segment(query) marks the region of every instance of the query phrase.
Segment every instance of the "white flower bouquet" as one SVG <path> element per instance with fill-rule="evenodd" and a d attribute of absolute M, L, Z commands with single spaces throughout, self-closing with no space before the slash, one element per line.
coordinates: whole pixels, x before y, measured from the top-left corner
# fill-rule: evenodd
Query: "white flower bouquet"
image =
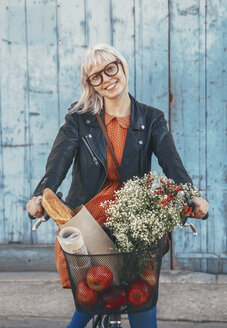
<path fill-rule="evenodd" d="M 116 246 L 120 252 L 128 252 L 146 249 L 156 244 L 162 238 L 164 234 L 173 230 L 176 226 L 180 226 L 185 221 L 185 217 L 191 216 L 192 208 L 188 205 L 194 197 L 199 197 L 200 193 L 197 188 L 188 183 L 178 185 L 172 180 L 163 175 L 158 175 L 157 172 L 151 172 L 141 177 L 135 177 L 125 183 L 121 189 L 115 192 L 115 200 L 106 202 L 101 205 L 106 208 L 107 220 L 106 225 L 110 230 L 112 234 L 116 239 Z"/>

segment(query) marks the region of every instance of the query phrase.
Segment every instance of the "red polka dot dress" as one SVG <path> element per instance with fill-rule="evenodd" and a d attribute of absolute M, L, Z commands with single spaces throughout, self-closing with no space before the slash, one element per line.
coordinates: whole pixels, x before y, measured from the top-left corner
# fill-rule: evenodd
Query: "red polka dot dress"
<path fill-rule="evenodd" d="M 105 210 L 99 205 L 107 200 L 114 200 L 114 191 L 120 189 L 121 185 L 120 176 L 118 171 L 113 160 L 110 151 L 107 145 L 107 178 L 105 182 L 102 190 L 94 197 L 90 201 L 85 204 L 86 207 L 100 225 L 103 226 L 106 221 Z M 105 113 L 105 124 L 108 135 L 113 146 L 116 157 L 120 166 L 121 164 L 124 148 L 127 133 L 130 122 L 130 116 L 124 117 L 116 117 Z"/>

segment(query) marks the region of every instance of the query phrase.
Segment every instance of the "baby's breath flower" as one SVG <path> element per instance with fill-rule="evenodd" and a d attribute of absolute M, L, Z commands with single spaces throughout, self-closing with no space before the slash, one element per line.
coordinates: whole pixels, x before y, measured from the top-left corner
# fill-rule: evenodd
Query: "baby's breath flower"
<path fill-rule="evenodd" d="M 173 230 L 176 226 L 180 226 L 184 217 L 191 213 L 191 209 L 187 204 L 195 197 L 200 197 L 200 191 L 189 183 L 177 185 L 172 179 L 168 179 L 165 175 L 158 175 L 157 172 L 151 172 L 141 177 L 135 177 L 127 181 L 120 190 L 115 191 L 115 201 L 105 201 L 102 205 L 105 209 L 107 217 L 106 225 L 112 232 L 116 239 L 117 246 L 120 251 L 129 251 L 147 248 L 154 245 L 166 233 Z"/>

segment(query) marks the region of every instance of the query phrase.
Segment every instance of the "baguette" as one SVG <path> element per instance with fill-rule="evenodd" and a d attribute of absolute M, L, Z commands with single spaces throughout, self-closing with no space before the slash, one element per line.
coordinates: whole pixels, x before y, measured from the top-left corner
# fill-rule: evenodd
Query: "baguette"
<path fill-rule="evenodd" d="M 41 200 L 43 208 L 44 208 L 47 213 L 55 222 L 58 226 L 64 224 L 70 220 L 74 215 L 74 213 L 71 209 L 61 202 L 61 201 L 51 189 L 47 188 L 45 188 L 43 192 L 42 200 Z"/>

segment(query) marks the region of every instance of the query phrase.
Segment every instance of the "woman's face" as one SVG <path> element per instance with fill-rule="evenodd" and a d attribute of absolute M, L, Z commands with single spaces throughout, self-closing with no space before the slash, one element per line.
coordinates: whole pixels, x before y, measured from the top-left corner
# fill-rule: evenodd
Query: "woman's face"
<path fill-rule="evenodd" d="M 93 87 L 99 94 L 105 98 L 113 99 L 119 97 L 127 91 L 127 83 L 125 75 L 121 63 L 117 63 L 119 70 L 116 75 L 112 76 L 110 76 L 106 75 L 104 71 L 101 72 L 102 78 L 102 82 L 101 84 L 97 86 L 93 86 Z M 112 54 L 109 60 L 103 58 L 99 64 L 92 66 L 88 76 L 90 76 L 102 70 L 109 64 L 116 61 L 116 59 Z"/>

